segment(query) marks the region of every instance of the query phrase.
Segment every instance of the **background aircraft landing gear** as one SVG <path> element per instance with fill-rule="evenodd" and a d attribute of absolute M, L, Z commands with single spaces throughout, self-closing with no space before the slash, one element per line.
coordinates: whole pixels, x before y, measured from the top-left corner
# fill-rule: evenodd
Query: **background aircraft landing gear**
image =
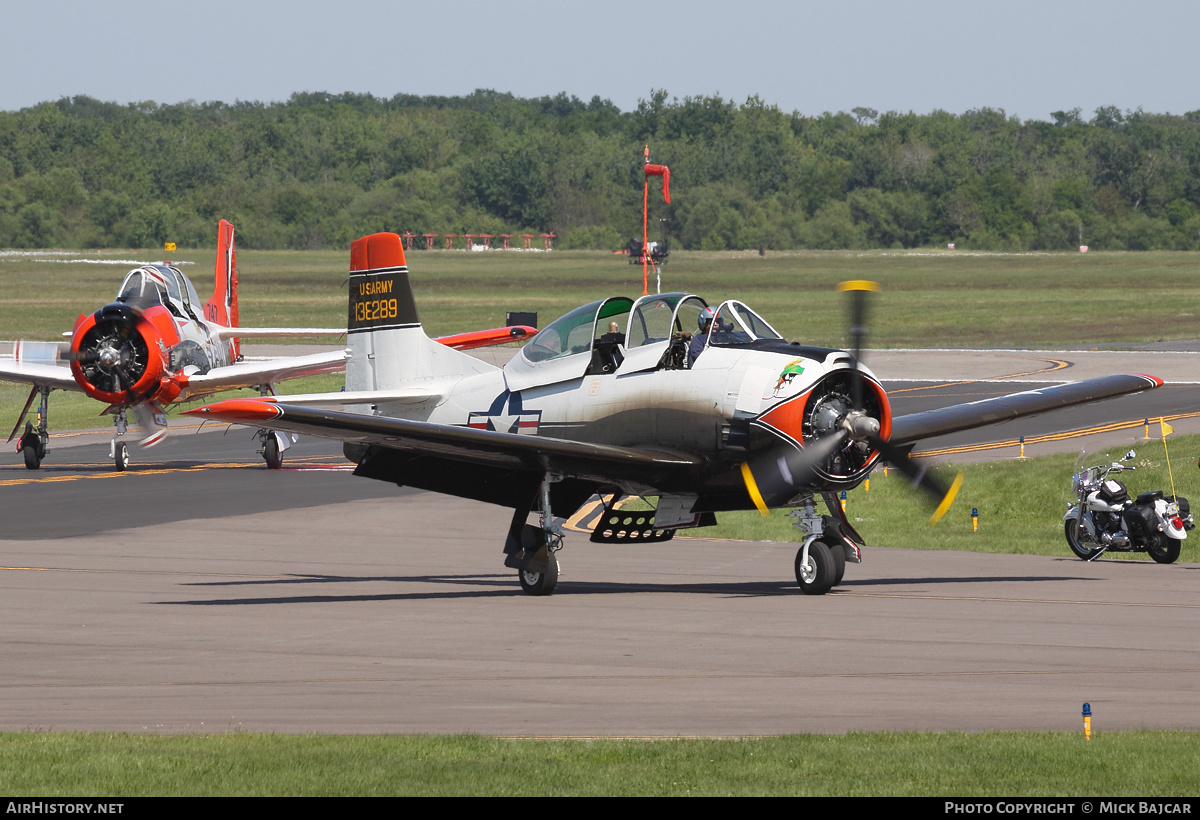
<path fill-rule="evenodd" d="M 260 429 L 258 433 L 260 444 L 259 454 L 263 457 L 267 467 L 272 470 L 281 469 L 283 462 L 283 454 L 295 441 L 295 435 L 264 429 Z"/>
<path fill-rule="evenodd" d="M 129 456 L 127 446 L 125 442 L 115 442 L 113 449 L 113 457 L 116 470 L 120 472 L 127 470 L 129 463 Z"/>
<path fill-rule="evenodd" d="M 17 448 L 23 455 L 26 468 L 31 470 L 39 468 L 41 463 L 48 451 L 48 402 L 49 388 L 38 388 L 33 388 L 41 395 L 37 418 L 37 427 L 27 420 L 25 431 L 20 440 Z M 29 402 L 25 404 L 27 411 Z M 31 390 L 30 400 L 33 398 Z"/>
<path fill-rule="evenodd" d="M 118 407 L 114 414 L 114 424 L 117 431 L 110 442 L 110 457 L 113 461 L 115 469 L 119 472 L 126 471 L 130 461 L 128 448 L 125 442 L 119 441 L 119 437 L 125 434 L 128 429 L 126 411 L 126 407 Z"/>
<path fill-rule="evenodd" d="M 31 422 L 26 422 L 26 431 L 20 439 L 18 449 L 23 454 L 25 466 L 30 470 L 38 469 L 45 454 L 45 449 Z"/>

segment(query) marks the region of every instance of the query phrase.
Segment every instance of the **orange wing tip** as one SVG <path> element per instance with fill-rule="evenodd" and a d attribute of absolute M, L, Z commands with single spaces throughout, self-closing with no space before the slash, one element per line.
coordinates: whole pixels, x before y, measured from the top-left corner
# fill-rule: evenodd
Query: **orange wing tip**
<path fill-rule="evenodd" d="M 1163 380 L 1157 377 L 1147 374 L 1135 374 L 1141 377 L 1150 380 L 1154 385 L 1155 387 L 1159 387 L 1163 386 L 1164 382 Z"/>
<path fill-rule="evenodd" d="M 273 420 L 282 415 L 282 411 L 273 405 L 273 400 L 257 399 L 232 399 L 201 407 L 193 410 L 185 411 L 184 415 L 197 416 L 203 418 L 212 418 L 232 422 L 261 422 Z"/>

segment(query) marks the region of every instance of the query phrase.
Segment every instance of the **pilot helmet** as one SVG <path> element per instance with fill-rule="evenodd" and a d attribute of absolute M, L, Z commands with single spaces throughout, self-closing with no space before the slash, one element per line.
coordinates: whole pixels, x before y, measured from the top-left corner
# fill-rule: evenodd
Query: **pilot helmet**
<path fill-rule="evenodd" d="M 709 323 L 715 318 L 715 313 L 712 307 L 705 307 L 698 315 L 697 321 L 699 330 L 704 331 Z"/>

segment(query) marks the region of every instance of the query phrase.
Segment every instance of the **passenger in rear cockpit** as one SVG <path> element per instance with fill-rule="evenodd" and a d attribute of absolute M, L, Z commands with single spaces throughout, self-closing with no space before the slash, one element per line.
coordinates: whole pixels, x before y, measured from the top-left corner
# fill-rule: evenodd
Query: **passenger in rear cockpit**
<path fill-rule="evenodd" d="M 711 307 L 706 307 L 698 314 L 697 321 L 699 330 L 693 336 L 689 345 L 689 362 L 693 365 L 705 348 L 715 313 Z"/>

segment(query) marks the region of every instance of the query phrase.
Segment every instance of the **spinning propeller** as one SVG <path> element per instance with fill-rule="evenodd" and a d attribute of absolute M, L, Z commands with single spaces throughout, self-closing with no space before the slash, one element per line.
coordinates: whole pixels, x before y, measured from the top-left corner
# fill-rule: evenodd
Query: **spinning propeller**
<path fill-rule="evenodd" d="M 865 401 L 865 380 L 860 368 L 862 345 L 866 335 L 866 293 L 880 291 L 877 283 L 866 281 L 849 281 L 838 284 L 838 291 L 850 293 L 850 333 L 853 350 L 853 361 L 849 373 L 851 399 L 847 408 L 844 401 L 828 403 L 822 410 L 824 417 L 820 425 L 813 424 L 816 435 L 801 450 L 784 442 L 741 466 L 742 477 L 750 497 L 764 516 L 768 514 L 769 507 L 784 503 L 806 487 L 811 487 L 821 479 L 824 466 L 833 458 L 853 446 L 868 447 L 909 478 L 912 486 L 931 498 L 935 506 L 930 522 L 937 523 L 949 509 L 961 485 L 962 473 L 958 474 L 948 490 L 908 457 L 907 451 L 881 438 L 880 420 L 871 415 Z"/>

